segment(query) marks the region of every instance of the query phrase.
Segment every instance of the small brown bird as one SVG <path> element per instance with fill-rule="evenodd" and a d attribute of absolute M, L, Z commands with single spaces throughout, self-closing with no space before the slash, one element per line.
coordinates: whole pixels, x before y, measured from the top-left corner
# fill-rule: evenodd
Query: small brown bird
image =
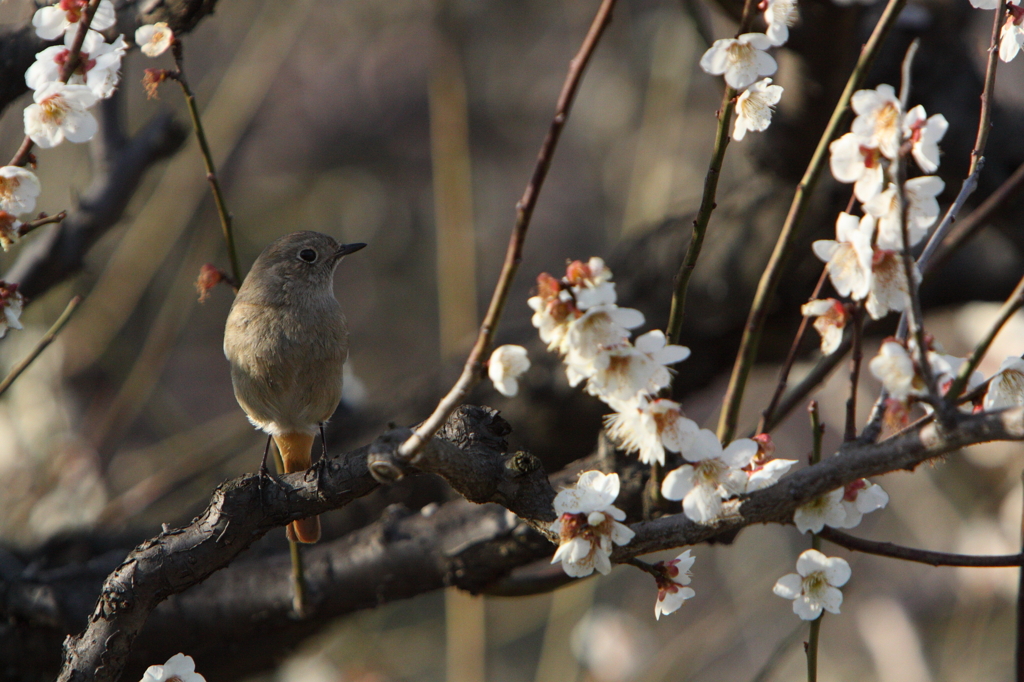
<path fill-rule="evenodd" d="M 349 348 L 346 320 L 333 293 L 333 273 L 343 257 L 367 246 L 361 243 L 339 244 L 332 237 L 308 230 L 287 235 L 271 243 L 256 260 L 238 292 L 227 319 L 223 349 L 229 361 L 235 397 L 251 422 L 275 440 L 283 461 L 285 474 L 310 468 L 312 447 L 318 428 L 323 441 L 323 423 L 331 417 L 341 399 L 344 366 Z M 305 543 L 315 543 L 321 535 L 318 516 L 292 522 L 288 528 L 288 538 Z M 269 438 L 260 471 L 265 474 Z"/>

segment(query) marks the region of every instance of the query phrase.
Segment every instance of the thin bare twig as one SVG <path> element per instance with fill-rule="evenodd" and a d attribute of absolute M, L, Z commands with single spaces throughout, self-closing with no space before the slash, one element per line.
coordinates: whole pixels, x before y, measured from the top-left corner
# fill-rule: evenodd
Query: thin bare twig
<path fill-rule="evenodd" d="M 864 309 L 859 303 L 854 303 L 852 312 L 853 332 L 853 352 L 851 360 L 850 383 L 850 394 L 847 400 L 846 409 L 846 418 L 844 432 L 844 441 L 852 441 L 857 437 L 856 420 L 856 406 L 860 371 L 863 353 L 862 352 Z"/>
<path fill-rule="evenodd" d="M 830 527 L 824 527 L 819 536 L 827 541 L 850 550 L 936 566 L 993 567 L 1020 566 L 1024 565 L 1024 554 L 1006 555 L 985 555 L 977 556 L 947 553 L 911 548 L 886 542 L 871 541 L 855 537 Z"/>
<path fill-rule="evenodd" d="M 820 359 L 802 380 L 789 392 L 785 394 L 770 419 L 766 420 L 763 426 L 763 431 L 770 432 L 790 414 L 821 382 L 825 380 L 840 363 L 852 347 L 852 334 L 848 334 L 833 353 Z"/>
<path fill-rule="evenodd" d="M 18 236 L 22 237 L 30 233 L 37 228 L 50 224 L 56 224 L 62 222 L 67 216 L 67 211 L 62 211 L 52 216 L 48 216 L 44 215 L 34 220 L 23 223 L 18 229 Z"/>
<path fill-rule="evenodd" d="M 974 147 L 971 153 L 971 162 L 968 176 L 980 168 L 991 125 L 991 108 L 997 68 L 999 61 L 998 49 L 1000 41 L 1001 28 L 1006 11 L 1006 0 L 999 0 L 995 12 L 991 32 L 983 91 L 981 97 L 980 119 Z"/>
<path fill-rule="evenodd" d="M 718 427 L 718 437 L 724 442 L 731 440 L 735 432 L 746 381 L 755 360 L 764 323 L 783 273 L 783 269 L 794 247 L 805 212 L 825 164 L 829 145 L 836 136 L 846 117 L 850 98 L 863 84 L 885 38 L 907 0 L 889 0 L 868 41 L 864 46 L 802 179 L 798 184 L 789 212 L 769 261 L 759 283 L 747 320 L 723 405 Z"/>
<path fill-rule="evenodd" d="M 96 11 L 102 0 L 91 0 L 84 10 L 81 18 L 78 24 L 78 28 L 64 64 L 61 69 L 59 79 L 60 83 L 66 83 L 71 76 L 79 66 L 80 51 Z M 22 166 L 28 163 L 34 143 L 30 137 L 26 135 L 16 153 L 8 165 L 13 166 Z"/>
<path fill-rule="evenodd" d="M 14 382 L 53 341 L 68 321 L 75 310 L 84 298 L 75 295 L 70 301 L 63 312 L 28 355 L 18 363 L 0 383 L 0 395 L 3 395 Z"/>
<path fill-rule="evenodd" d="M 541 147 L 533 173 L 522 197 L 516 205 L 516 218 L 502 268 L 476 341 L 469 355 L 459 378 L 430 415 L 401 447 L 399 453 L 407 459 L 412 459 L 437 432 L 453 412 L 465 399 L 469 392 L 482 379 L 484 363 L 493 344 L 493 339 L 522 256 L 522 250 L 535 206 L 552 160 L 555 149 L 586 67 L 606 27 L 610 23 L 616 0 L 603 0 L 577 54 L 570 62 L 569 69 L 557 102 L 555 114 Z"/>
<path fill-rule="evenodd" d="M 179 40 L 173 39 L 172 47 L 176 68 L 176 72 L 169 72 L 169 77 L 178 82 L 183 92 L 192 123 L 200 149 L 207 175 L 207 179 L 211 187 L 227 248 L 234 282 L 242 283 L 243 277 L 239 264 L 232 227 L 232 217 L 227 208 L 216 172 L 215 164 L 208 143 L 194 96 L 183 71 L 183 47 Z M 232 286 L 237 293 L 237 286 Z"/>

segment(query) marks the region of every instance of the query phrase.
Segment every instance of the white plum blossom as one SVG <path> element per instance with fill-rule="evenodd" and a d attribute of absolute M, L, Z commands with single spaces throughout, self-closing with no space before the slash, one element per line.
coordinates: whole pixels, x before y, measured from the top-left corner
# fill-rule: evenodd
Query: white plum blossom
<path fill-rule="evenodd" d="M 580 261 L 574 261 L 567 266 L 566 281 L 570 287 L 574 298 L 576 307 L 581 311 L 585 311 L 592 307 L 603 305 L 612 305 L 616 303 L 617 297 L 611 271 L 600 257 L 591 257 L 587 263 Z"/>
<path fill-rule="evenodd" d="M 903 114 L 900 102 L 892 86 L 883 83 L 873 90 L 868 89 L 855 92 L 851 99 L 851 106 L 857 115 L 851 126 L 852 132 L 864 140 L 866 146 L 878 148 L 887 159 L 896 159 L 902 142 L 902 132 Z"/>
<path fill-rule="evenodd" d="M 166 22 L 159 22 L 149 25 L 144 25 L 138 28 L 135 34 L 135 42 L 147 57 L 157 57 L 170 47 L 174 39 L 173 33 Z"/>
<path fill-rule="evenodd" d="M 883 158 L 877 147 L 866 146 L 864 139 L 854 133 L 848 133 L 830 143 L 830 166 L 833 176 L 839 181 L 845 183 L 854 183 L 854 194 L 860 202 L 867 202 L 880 192 L 884 184 L 884 175 Z"/>
<path fill-rule="evenodd" d="M 37 198 L 41 191 L 41 185 L 35 173 L 25 168 L 14 166 L 2 166 L 0 170 L 0 209 L 14 215 L 19 215 L 32 212 L 35 208 Z"/>
<path fill-rule="evenodd" d="M 36 30 L 37 35 L 45 40 L 55 40 L 66 32 L 73 34 L 77 31 L 78 24 L 90 0 L 61 0 L 55 4 L 41 8 L 34 13 L 32 23 Z M 116 19 L 114 6 L 110 0 L 101 0 L 90 24 L 90 29 L 102 31 L 112 27 L 115 23 Z"/>
<path fill-rule="evenodd" d="M 859 525 L 864 514 L 887 507 L 889 496 L 880 486 L 865 479 L 859 479 L 846 485 L 843 491 L 842 505 L 845 511 L 845 521 L 834 527 L 841 528 L 853 528 Z"/>
<path fill-rule="evenodd" d="M 836 222 L 836 240 L 816 240 L 811 247 L 817 257 L 828 264 L 829 274 L 833 286 L 840 295 L 860 300 L 868 295 L 871 284 L 873 249 L 871 244 L 875 226 L 875 219 L 867 215 L 859 218 L 841 211 Z"/>
<path fill-rule="evenodd" d="M 876 249 L 873 255 L 870 288 L 865 307 L 873 320 L 881 319 L 890 311 L 902 311 L 910 302 L 909 287 L 906 276 L 902 254 L 890 250 Z M 912 268 L 916 282 L 921 280 L 921 275 L 915 262 Z"/>
<path fill-rule="evenodd" d="M 878 354 L 869 362 L 869 368 L 873 376 L 880 381 L 892 398 L 903 401 L 909 397 L 923 395 L 925 391 L 923 379 L 919 375 L 914 362 L 907 350 L 901 343 L 895 340 L 888 340 L 882 343 Z"/>
<path fill-rule="evenodd" d="M 911 248 L 925 237 L 939 215 L 939 205 L 935 197 L 945 189 L 944 183 L 938 176 L 921 176 L 904 182 L 904 193 L 907 202 L 906 213 L 908 235 Z M 896 186 L 890 183 L 886 190 L 864 203 L 864 210 L 878 220 L 876 246 L 881 249 L 901 251 L 903 247 L 902 232 L 902 213 Z"/>
<path fill-rule="evenodd" d="M 697 423 L 683 416 L 680 404 L 665 398 L 652 400 L 641 396 L 636 403 L 622 406 L 620 410 L 604 418 L 609 438 L 615 442 L 627 453 L 638 453 L 640 462 L 648 464 L 654 463 L 665 464 L 665 449 L 675 452 L 682 452 L 690 448 L 699 430 Z"/>
<path fill-rule="evenodd" d="M 1017 55 L 1024 43 L 1024 8 L 1019 7 L 1016 3 L 1007 3 L 1008 14 L 1006 20 L 1001 29 L 999 51 L 1000 59 L 1005 62 L 1013 60 Z"/>
<path fill-rule="evenodd" d="M 5 211 L 0 210 L 0 246 L 5 252 L 15 243 L 20 240 L 21 235 L 20 228 L 24 225 L 15 216 Z"/>
<path fill-rule="evenodd" d="M 501 345 L 493 351 L 488 364 L 488 375 L 497 391 L 503 395 L 511 398 L 518 393 L 518 378 L 530 368 L 530 361 L 525 348 L 517 345 Z"/>
<path fill-rule="evenodd" d="M 625 513 L 613 504 L 619 493 L 620 482 L 617 474 L 605 474 L 599 471 L 587 471 L 582 474 L 574 487 L 561 490 L 555 497 L 553 504 L 557 519 L 550 525 L 550 530 L 559 535 L 560 542 L 551 563 L 562 562 L 563 570 L 571 577 L 585 577 L 595 570 L 607 575 L 611 569 L 610 556 L 613 544 L 626 545 L 636 534 L 620 522 L 626 518 Z"/>
<path fill-rule="evenodd" d="M 57 82 L 48 84 L 34 93 L 34 104 L 29 105 L 24 112 L 25 131 L 35 144 L 44 149 L 55 147 L 66 139 L 76 143 L 86 142 L 92 138 L 98 129 L 97 121 L 87 109 L 97 102 L 96 97 L 86 85 L 68 85 Z"/>
<path fill-rule="evenodd" d="M 830 298 L 812 300 L 802 306 L 801 310 L 802 316 L 815 318 L 813 325 L 821 337 L 820 348 L 823 355 L 830 355 L 838 348 L 841 343 L 845 326 L 850 316 L 842 302 L 836 299 Z"/>
<path fill-rule="evenodd" d="M 803 620 L 811 621 L 817 619 L 824 610 L 838 615 L 843 598 L 842 592 L 838 589 L 847 583 L 852 574 L 849 564 L 840 557 L 829 558 L 817 550 L 809 549 L 800 555 L 796 564 L 797 573 L 786 575 L 779 579 L 773 589 L 774 594 L 784 598 L 794 600 L 793 612 Z"/>
<path fill-rule="evenodd" d="M 758 452 L 758 443 L 751 439 L 737 439 L 724 449 L 716 435 L 708 429 L 702 429 L 694 437 L 692 445 L 683 452 L 684 458 L 694 464 L 686 464 L 668 473 L 662 484 L 662 495 L 669 500 L 682 501 L 684 513 L 692 520 L 701 523 L 706 523 L 718 517 L 722 511 L 722 501 L 744 491 L 747 484 L 747 474 L 741 469 L 749 465 Z"/>
<path fill-rule="evenodd" d="M 195 672 L 195 664 L 193 659 L 189 656 L 179 653 L 171 657 L 165 664 L 150 666 L 145 672 L 141 682 L 207 682 L 203 676 Z"/>
<path fill-rule="evenodd" d="M 0 319 L 0 338 L 4 337 L 9 329 L 21 330 L 23 327 L 20 321 L 20 317 L 23 310 L 24 300 L 22 295 L 18 290 L 18 286 L 16 283 L 8 284 L 0 280 L 0 309 L 2 309 L 4 314 Z"/>
<path fill-rule="evenodd" d="M 773 46 L 780 46 L 788 42 L 789 32 L 789 27 L 793 26 L 799 18 L 799 14 L 796 0 L 765 0 L 764 17 L 767 27 L 765 34 Z"/>
<path fill-rule="evenodd" d="M 842 503 L 844 493 L 843 489 L 837 489 L 813 499 L 797 508 L 794 514 L 794 524 L 801 533 L 819 533 L 824 526 L 840 527 L 845 519 L 845 509 Z"/>
<path fill-rule="evenodd" d="M 763 433 L 757 435 L 752 439 L 758 446 L 758 450 L 750 464 L 742 468 L 748 477 L 743 492 L 752 492 L 766 488 L 774 484 L 795 464 L 796 460 L 774 459 L 775 446 L 769 434 Z"/>
<path fill-rule="evenodd" d="M 565 357 L 570 384 L 574 386 L 593 375 L 596 370 L 594 363 L 606 349 L 626 343 L 630 334 L 628 330 L 638 327 L 644 323 L 644 315 L 635 309 L 617 307 L 612 304 L 591 307 L 579 317 L 569 322 L 557 350 Z"/>
<path fill-rule="evenodd" d="M 771 42 L 764 33 L 745 33 L 734 39 L 719 39 L 705 52 L 700 61 L 701 68 L 706 72 L 713 75 L 723 75 L 728 85 L 738 90 L 745 88 L 753 83 L 758 77 L 773 75 L 777 69 L 776 60 L 764 51 L 771 47 Z"/>
<path fill-rule="evenodd" d="M 587 391 L 603 400 L 613 407 L 634 400 L 639 392 L 655 392 L 671 384 L 671 375 L 668 366 L 686 359 L 691 354 L 688 348 L 676 345 L 668 345 L 664 333 L 659 330 L 654 330 L 636 338 L 635 346 L 625 343 L 607 348 L 596 356 L 592 362 Z"/>
<path fill-rule="evenodd" d="M 691 550 L 687 550 L 668 562 L 659 562 L 653 566 L 660 573 L 654 578 L 659 589 L 655 607 L 655 613 L 656 619 L 660 620 L 660 615 L 668 615 L 679 609 L 685 601 L 695 596 L 694 590 L 688 586 L 692 580 L 690 571 L 695 561 L 695 557 L 691 556 Z"/>
<path fill-rule="evenodd" d="M 947 132 L 949 124 L 942 114 L 937 114 L 927 117 L 926 112 L 923 106 L 917 105 L 910 110 L 904 119 L 904 135 L 912 144 L 911 154 L 924 173 L 934 173 L 940 165 L 938 144 Z"/>
<path fill-rule="evenodd" d="M 928 356 L 937 388 L 942 395 L 946 394 L 967 360 L 959 357 L 933 351 L 929 351 Z M 984 383 L 985 377 L 980 371 L 974 370 L 969 378 L 965 387 L 968 393 Z M 965 405 L 960 408 L 966 411 L 972 411 L 972 405 Z M 926 404 L 925 409 L 931 409 Z"/>
<path fill-rule="evenodd" d="M 1020 357 L 1010 356 L 1003 361 L 998 372 L 992 379 L 989 385 L 982 405 L 986 411 L 1002 409 L 1012 407 L 1024 406 L 1024 361 Z"/>
<path fill-rule="evenodd" d="M 89 30 L 81 47 L 79 65 L 67 82 L 72 85 L 87 85 L 97 98 L 104 99 L 111 97 L 119 82 L 121 61 L 128 47 L 121 34 L 111 43 L 106 43 L 100 33 Z M 69 33 L 65 35 L 65 46 L 50 46 L 36 55 L 36 60 L 26 72 L 26 84 L 34 90 L 38 90 L 50 83 L 58 82 L 64 65 L 69 57 L 71 45 L 74 39 L 74 35 Z"/>
<path fill-rule="evenodd" d="M 743 140 L 747 131 L 764 131 L 770 125 L 774 106 L 779 102 L 783 91 L 781 86 L 772 84 L 772 78 L 766 78 L 750 85 L 737 99 L 736 106 L 737 116 L 734 125 L 732 136 L 734 140 Z"/>
<path fill-rule="evenodd" d="M 581 314 L 574 301 L 571 293 L 563 289 L 561 282 L 547 273 L 543 273 L 537 277 L 538 294 L 528 299 L 527 304 L 535 311 L 530 321 L 538 329 L 541 340 L 548 344 L 548 350 L 558 350 L 568 328 L 568 323 Z"/>

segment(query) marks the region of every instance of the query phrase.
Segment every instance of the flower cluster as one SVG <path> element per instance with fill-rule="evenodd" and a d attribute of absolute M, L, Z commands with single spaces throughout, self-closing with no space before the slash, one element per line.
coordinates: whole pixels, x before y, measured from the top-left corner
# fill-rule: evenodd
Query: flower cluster
<path fill-rule="evenodd" d="M 726 83 L 739 92 L 735 102 L 737 116 L 733 127 L 732 138 L 741 141 L 748 131 L 765 131 L 770 124 L 774 108 L 781 99 L 783 88 L 772 83 L 772 78 L 758 78 L 775 74 L 778 63 L 765 50 L 783 45 L 789 38 L 789 27 L 796 22 L 799 16 L 795 0 L 764 0 L 757 6 L 762 10 L 766 28 L 766 33 L 745 33 L 733 39 L 719 39 L 705 52 L 700 61 L 701 69 L 710 74 L 724 76 Z"/>
<path fill-rule="evenodd" d="M 582 474 L 574 487 L 561 490 L 555 497 L 553 504 L 557 518 L 551 525 L 550 530 L 559 535 L 559 545 L 550 563 L 562 562 L 563 569 L 570 577 L 583 577 L 592 574 L 595 569 L 604 575 L 611 571 L 610 557 L 613 544 L 626 545 L 636 534 L 620 522 L 626 518 L 625 513 L 613 504 L 619 493 L 620 482 L 617 474 L 605 474 L 599 471 L 588 471 Z"/>
<path fill-rule="evenodd" d="M 864 514 L 886 507 L 889 500 L 888 494 L 878 485 L 864 479 L 858 479 L 846 485 L 812 500 L 796 509 L 794 516 L 794 524 L 801 533 L 818 533 L 826 526 L 837 528 L 853 528 L 859 525 Z"/>
<path fill-rule="evenodd" d="M 26 108 L 24 114 L 25 131 L 35 144 L 44 149 L 54 147 L 66 140 L 77 143 L 89 141 L 97 131 L 99 125 L 89 109 L 101 99 L 110 98 L 119 83 L 121 62 L 128 46 L 120 34 L 108 44 L 100 32 L 115 25 L 115 10 L 110 0 L 100 2 L 81 45 L 76 67 L 64 83 L 60 78 L 71 56 L 71 49 L 79 29 L 79 23 L 88 5 L 88 0 L 61 0 L 54 4 L 37 10 L 32 21 L 38 36 L 46 40 L 54 40 L 63 37 L 63 45 L 56 45 L 40 51 L 26 73 L 26 83 L 34 92 L 33 103 Z"/>
<path fill-rule="evenodd" d="M 872 373 L 883 385 L 890 397 L 907 405 L 913 400 L 927 395 L 927 386 L 916 358 L 916 347 L 913 341 L 906 343 L 894 338 L 889 338 L 882 342 L 878 355 L 870 361 L 869 368 Z M 967 360 L 940 352 L 932 346 L 925 350 L 934 375 L 938 392 L 943 395 L 947 392 Z M 972 390 L 984 382 L 984 376 L 975 370 L 968 379 L 967 389 Z"/>

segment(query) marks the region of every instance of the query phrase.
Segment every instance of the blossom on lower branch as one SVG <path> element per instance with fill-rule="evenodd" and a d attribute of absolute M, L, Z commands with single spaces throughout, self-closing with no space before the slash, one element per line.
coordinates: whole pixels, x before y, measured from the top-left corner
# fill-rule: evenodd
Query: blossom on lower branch
<path fill-rule="evenodd" d="M 570 577 L 586 577 L 596 570 L 607 575 L 611 569 L 610 556 L 614 545 L 627 545 L 636 533 L 620 522 L 626 518 L 625 513 L 613 504 L 619 493 L 620 484 L 618 474 L 606 474 L 599 471 L 588 471 L 582 474 L 574 487 L 561 490 L 554 499 L 553 506 L 558 518 L 551 524 L 550 529 L 559 535 L 560 541 L 551 563 L 562 562 L 563 569 Z"/>
<path fill-rule="evenodd" d="M 723 500 L 745 491 L 748 475 L 740 469 L 750 464 L 759 451 L 758 443 L 750 439 L 738 439 L 724 449 L 715 433 L 703 428 L 694 438 L 693 445 L 683 453 L 684 458 L 691 462 L 669 472 L 662 483 L 661 493 L 666 499 L 682 501 L 684 513 L 693 521 L 706 523 L 721 515 Z"/>
<path fill-rule="evenodd" d="M 685 601 L 695 596 L 694 590 L 687 586 L 691 581 L 691 570 L 696 558 L 690 555 L 691 550 L 686 550 L 674 559 L 666 562 L 659 562 L 652 567 L 659 573 L 654 577 L 659 590 L 655 606 L 655 617 L 660 620 L 660 615 L 673 613 L 680 608 Z"/>
<path fill-rule="evenodd" d="M 683 415 L 680 404 L 668 399 L 650 399 L 645 396 L 639 396 L 634 404 L 620 406 L 619 410 L 605 417 L 605 426 L 609 437 L 628 453 L 637 453 L 641 462 L 647 464 L 655 463 L 664 464 L 666 449 L 677 453 L 690 448 L 700 428 L 696 423 Z"/>
<path fill-rule="evenodd" d="M 192 657 L 179 653 L 171 657 L 165 664 L 150 666 L 145 672 L 141 682 L 207 682 L 202 675 L 195 672 L 195 664 Z"/>
<path fill-rule="evenodd" d="M 801 619 L 810 621 L 818 618 L 824 610 L 838 615 L 843 599 L 842 592 L 838 589 L 847 583 L 851 575 L 849 564 L 840 557 L 827 557 L 817 550 L 811 549 L 801 553 L 796 565 L 797 573 L 787 574 L 779 579 L 773 589 L 774 594 L 784 598 L 794 600 L 793 610 Z"/>

